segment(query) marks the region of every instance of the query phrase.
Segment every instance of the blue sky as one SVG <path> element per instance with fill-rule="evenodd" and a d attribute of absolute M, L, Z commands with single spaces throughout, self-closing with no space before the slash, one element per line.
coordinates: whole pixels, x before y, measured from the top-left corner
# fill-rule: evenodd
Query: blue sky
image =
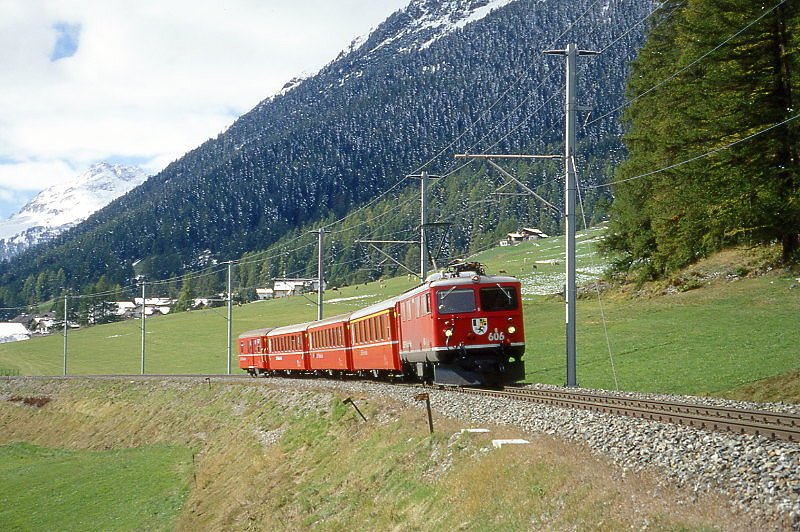
<path fill-rule="evenodd" d="M 4 81 L 0 85 L 0 219 L 13 213 L 38 192 L 54 184 L 67 183 L 97 162 L 136 163 L 152 174 L 222 130 L 262 100 L 278 91 L 292 76 L 313 74 L 339 54 L 353 39 L 366 33 L 409 0 L 225 0 L 102 0 L 20 0 L 0 3 L 0 68 Z"/>
<path fill-rule="evenodd" d="M 55 61 L 73 56 L 77 52 L 79 45 L 80 32 L 81 28 L 80 24 L 71 24 L 64 22 L 53 23 L 53 28 L 56 32 L 56 40 L 50 58 L 51 61 Z"/>

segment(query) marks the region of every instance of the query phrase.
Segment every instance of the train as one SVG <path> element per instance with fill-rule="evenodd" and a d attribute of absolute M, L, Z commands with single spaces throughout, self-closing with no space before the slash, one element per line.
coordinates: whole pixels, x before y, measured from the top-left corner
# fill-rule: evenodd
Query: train
<path fill-rule="evenodd" d="M 241 334 L 238 339 L 239 367 L 253 376 L 296 376 L 363 377 L 392 380 L 397 379 L 455 386 L 501 386 L 521 381 L 525 376 L 523 359 L 525 342 L 520 280 L 506 275 L 487 275 L 481 264 L 465 263 L 429 276 L 422 284 L 397 296 L 352 312 L 320 320 L 279 327 L 258 329 Z"/>

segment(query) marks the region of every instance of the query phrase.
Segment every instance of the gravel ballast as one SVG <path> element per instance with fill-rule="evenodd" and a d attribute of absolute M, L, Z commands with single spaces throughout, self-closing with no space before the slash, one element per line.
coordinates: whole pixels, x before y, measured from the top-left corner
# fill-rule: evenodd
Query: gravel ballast
<path fill-rule="evenodd" d="M 740 511 L 770 519 L 789 520 L 793 529 L 800 529 L 800 444 L 771 440 L 764 437 L 721 432 L 712 432 L 679 425 L 589 411 L 557 407 L 508 399 L 469 395 L 448 390 L 425 388 L 431 398 L 431 406 L 437 414 L 476 425 L 485 424 L 509 425 L 533 433 L 543 433 L 586 445 L 594 452 L 610 458 L 625 472 L 655 469 L 666 482 L 684 487 L 694 493 L 717 492 L 726 495 Z M 270 379 L 266 381 L 284 386 L 334 389 L 349 393 L 360 393 L 397 400 L 418 408 L 425 407 L 414 399 L 420 388 L 368 382 Z M 795 414 L 800 412 L 796 404 L 755 404 L 711 398 L 641 394 L 625 392 L 616 395 L 632 398 L 663 400 L 746 409 L 756 409 Z M 552 390 L 577 391 L 550 386 L 537 385 L 530 387 Z"/>

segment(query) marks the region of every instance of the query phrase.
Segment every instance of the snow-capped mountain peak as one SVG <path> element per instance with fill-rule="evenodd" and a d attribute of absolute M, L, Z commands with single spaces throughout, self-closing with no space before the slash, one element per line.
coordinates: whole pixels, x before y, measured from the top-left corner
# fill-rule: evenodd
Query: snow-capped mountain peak
<path fill-rule="evenodd" d="M 353 42 L 364 46 L 363 52 L 368 56 L 387 47 L 399 52 L 408 52 L 426 49 L 438 40 L 470 23 L 483 19 L 494 10 L 503 7 L 517 0 L 412 0 L 408 6 L 393 15 L 395 25 L 391 19 L 379 28 L 380 32 L 372 32 L 368 38 L 360 38 Z M 352 45 L 350 51 L 354 51 Z"/>
<path fill-rule="evenodd" d="M 93 165 L 85 172 L 67 184 L 54 185 L 38 194 L 18 212 L 7 219 L 0 222 L 0 259 L 6 259 L 39 242 L 52 238 L 67 229 L 86 219 L 93 213 L 145 181 L 148 177 L 143 170 L 136 167 L 122 166 L 101 162 Z"/>

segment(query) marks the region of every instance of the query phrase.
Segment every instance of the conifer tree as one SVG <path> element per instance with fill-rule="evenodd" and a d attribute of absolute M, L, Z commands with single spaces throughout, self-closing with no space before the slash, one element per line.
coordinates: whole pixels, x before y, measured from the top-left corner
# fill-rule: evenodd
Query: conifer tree
<path fill-rule="evenodd" d="M 615 175 L 619 183 L 612 211 L 611 234 L 605 244 L 607 249 L 622 252 L 626 265 L 636 265 L 649 275 L 665 273 L 727 245 L 744 242 L 758 243 L 781 242 L 785 263 L 795 257 L 800 245 L 800 164 L 798 148 L 800 120 L 780 125 L 800 112 L 797 103 L 800 69 L 800 49 L 796 35 L 800 27 L 800 7 L 790 1 L 766 6 L 746 0 L 691 0 L 684 5 L 669 1 L 660 8 L 654 29 L 633 68 L 628 87 L 632 104 L 625 115 L 629 131 L 625 138 L 630 156 Z M 641 179 L 626 180 L 716 150 L 712 155 Z"/>

